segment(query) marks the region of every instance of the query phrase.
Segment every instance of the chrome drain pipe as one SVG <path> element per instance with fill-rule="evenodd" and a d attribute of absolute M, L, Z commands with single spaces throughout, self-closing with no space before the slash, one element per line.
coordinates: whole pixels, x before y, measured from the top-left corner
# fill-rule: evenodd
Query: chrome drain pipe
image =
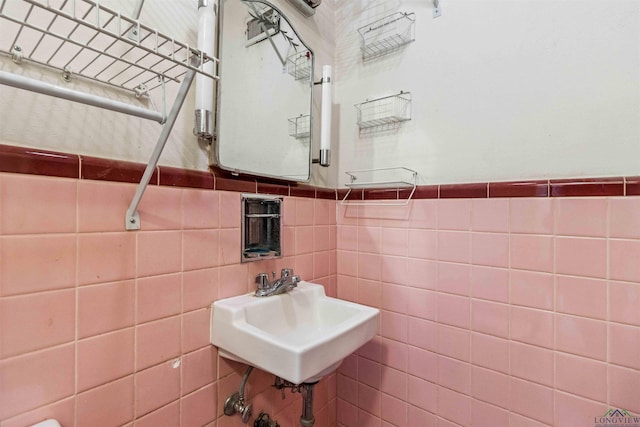
<path fill-rule="evenodd" d="M 315 419 L 313 415 L 313 403 L 314 387 L 316 383 L 306 383 L 301 386 L 301 391 L 303 402 L 302 414 L 300 419 L 300 423 L 301 427 L 311 427 L 315 424 Z"/>
<path fill-rule="evenodd" d="M 302 396 L 302 414 L 300 418 L 300 423 L 301 427 L 312 427 L 315 423 L 315 419 L 313 415 L 313 395 L 314 387 L 319 382 L 308 383 L 304 383 L 297 385 L 276 376 L 273 386 L 281 391 L 283 400 L 285 397 L 284 388 L 290 388 L 292 393 L 300 393 Z"/>

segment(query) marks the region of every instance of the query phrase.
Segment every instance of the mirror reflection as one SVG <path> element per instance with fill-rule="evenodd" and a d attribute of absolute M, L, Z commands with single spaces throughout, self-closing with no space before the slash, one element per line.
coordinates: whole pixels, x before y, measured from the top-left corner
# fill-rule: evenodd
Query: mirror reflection
<path fill-rule="evenodd" d="M 296 181 L 308 181 L 310 176 L 311 118 L 314 58 L 313 52 L 300 38 L 291 24 L 278 8 L 266 1 L 256 0 L 220 0 L 221 28 L 219 50 L 220 63 L 219 70 L 220 75 L 216 127 L 217 140 L 216 155 L 218 166 L 229 171 Z"/>

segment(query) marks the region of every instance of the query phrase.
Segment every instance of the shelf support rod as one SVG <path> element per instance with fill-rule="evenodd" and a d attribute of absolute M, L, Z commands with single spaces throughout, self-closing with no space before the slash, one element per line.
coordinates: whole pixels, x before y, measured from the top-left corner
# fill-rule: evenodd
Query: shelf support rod
<path fill-rule="evenodd" d="M 193 81 L 196 73 L 195 69 L 199 66 L 199 59 L 198 55 L 192 55 L 191 62 L 192 67 L 187 71 L 181 84 L 177 95 L 171 110 L 164 125 L 153 152 L 127 211 L 125 219 L 125 226 L 127 230 L 136 230 L 140 229 L 140 218 L 137 210 L 143 195 L 157 166 L 159 158 L 162 152 L 182 106 L 187 95 L 189 88 Z"/>
<path fill-rule="evenodd" d="M 151 110 L 126 103 L 102 97 L 55 85 L 27 77 L 3 71 L 0 71 L 0 84 L 59 98 L 105 109 L 163 123 L 165 119 L 161 113 Z"/>
<path fill-rule="evenodd" d="M 145 0 L 137 0 L 137 2 L 134 8 L 134 10 L 132 16 L 135 20 L 138 20 L 140 17 L 143 6 Z"/>

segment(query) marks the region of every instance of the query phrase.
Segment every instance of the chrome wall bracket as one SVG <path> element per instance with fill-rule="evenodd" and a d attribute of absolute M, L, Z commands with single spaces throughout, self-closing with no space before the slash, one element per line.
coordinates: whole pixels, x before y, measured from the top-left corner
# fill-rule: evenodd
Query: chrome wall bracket
<path fill-rule="evenodd" d="M 433 10 L 433 18 L 436 18 L 441 16 L 441 11 L 440 0 L 433 0 L 434 9 Z"/>
<path fill-rule="evenodd" d="M 24 56 L 22 52 L 22 48 L 20 46 L 16 45 L 12 49 L 11 53 L 11 57 L 13 62 L 17 64 L 21 64 Z"/>

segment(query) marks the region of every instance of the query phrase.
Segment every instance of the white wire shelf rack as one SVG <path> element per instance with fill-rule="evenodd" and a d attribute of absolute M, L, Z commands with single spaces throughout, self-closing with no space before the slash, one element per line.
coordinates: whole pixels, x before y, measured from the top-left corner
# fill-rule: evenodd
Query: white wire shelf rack
<path fill-rule="evenodd" d="M 0 8 L 0 54 L 10 56 L 15 63 L 30 62 L 61 72 L 62 80 L 68 82 L 76 77 L 127 92 L 137 98 L 148 99 L 151 91 L 160 88 L 164 104 L 165 84 L 178 84 L 189 69 L 217 80 L 217 66 L 212 73 L 205 71 L 204 64 L 211 60 L 217 64 L 218 60 L 146 25 L 100 4 L 99 0 L 1 0 Z M 161 123 L 166 119 L 166 105 L 162 106 L 162 111 L 155 114 L 140 114 L 135 105 L 96 96 L 21 76 L 3 72 L 0 81 L 5 84 L 155 120 Z"/>
<path fill-rule="evenodd" d="M 344 205 L 365 205 L 388 206 L 400 206 L 407 205 L 414 195 L 417 185 L 417 172 L 405 167 L 394 167 L 392 168 L 387 168 L 367 169 L 355 171 L 345 172 L 349 178 L 349 182 L 345 184 L 348 190 L 340 203 Z M 367 200 L 349 199 L 351 195 L 352 191 L 357 189 L 381 190 L 396 191 L 394 199 Z M 399 197 L 408 191 L 408 194 L 406 198 Z"/>
<path fill-rule="evenodd" d="M 287 70 L 290 75 L 294 77 L 295 80 L 309 80 L 311 75 L 312 58 L 310 52 L 305 50 L 305 51 L 293 54 L 287 58 Z"/>
<path fill-rule="evenodd" d="M 391 52 L 398 50 L 403 46 L 415 41 L 415 13 L 396 12 L 362 27 L 357 30 L 360 36 L 362 57 L 363 61 L 365 61 L 382 56 Z"/>
<path fill-rule="evenodd" d="M 106 97 L 68 87 L 5 71 L 0 71 L 0 83 L 9 86 L 156 121 L 163 125 L 155 147 L 125 216 L 125 229 L 130 230 L 140 229 L 140 218 L 137 209 L 150 180 L 196 74 L 200 74 L 212 79 L 217 79 L 218 60 L 171 37 L 102 5 L 99 0 L 0 0 L 0 55 L 8 55 L 17 65 L 27 61 L 60 72 L 63 80 L 68 82 L 77 77 L 84 81 L 127 93 L 153 107 L 152 109 L 114 99 L 118 96 Z M 177 89 L 174 101 L 168 114 L 165 89 L 167 84 L 175 84 Z M 163 108 L 158 112 L 150 92 L 159 88 Z"/>
<path fill-rule="evenodd" d="M 310 115 L 301 115 L 300 116 L 288 119 L 289 125 L 289 135 L 297 139 L 302 139 L 310 137 Z"/>
<path fill-rule="evenodd" d="M 403 122 L 411 120 L 411 93 L 402 91 L 400 93 L 371 100 L 355 105 L 358 111 L 357 118 L 357 124 L 361 130 L 392 125 L 398 125 Z"/>

